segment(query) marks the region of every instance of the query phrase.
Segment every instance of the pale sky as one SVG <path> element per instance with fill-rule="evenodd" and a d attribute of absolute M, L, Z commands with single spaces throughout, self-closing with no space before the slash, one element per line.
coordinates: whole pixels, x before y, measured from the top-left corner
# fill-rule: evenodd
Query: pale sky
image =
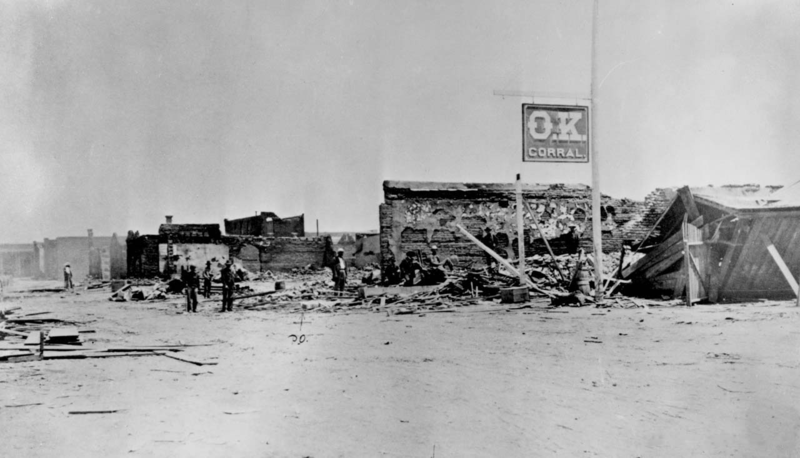
<path fill-rule="evenodd" d="M 512 182 L 517 172 L 529 183 L 592 183 L 589 164 L 522 164 L 521 104 L 531 99 L 494 96 L 493 91 L 586 94 L 590 93 L 592 0 L 392 1 L 87 1 L 18 1 L 0 1 L 0 243 L 29 242 L 49 237 L 127 232 L 155 233 L 165 214 L 174 214 L 176 223 L 216 223 L 269 210 L 286 217 L 304 213 L 309 234 L 319 218 L 321 231 L 377 230 L 383 180 L 482 182 Z M 602 193 L 640 199 L 656 187 L 736 183 L 785 184 L 800 180 L 798 73 L 800 66 L 800 1 L 600 0 L 598 76 L 604 82 L 599 92 L 598 126 Z"/>

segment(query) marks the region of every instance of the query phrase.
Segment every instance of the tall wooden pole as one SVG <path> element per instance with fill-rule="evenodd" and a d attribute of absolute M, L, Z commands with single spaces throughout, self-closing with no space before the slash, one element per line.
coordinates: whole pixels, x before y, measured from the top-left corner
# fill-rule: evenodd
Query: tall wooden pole
<path fill-rule="evenodd" d="M 591 80 L 591 118 L 590 147 L 591 154 L 590 159 L 592 167 L 592 231 L 595 267 L 596 300 L 599 304 L 603 297 L 602 247 L 600 178 L 599 174 L 600 160 L 597 123 L 599 108 L 599 82 L 597 72 L 597 64 L 599 0 L 594 0 L 593 7 Z"/>
<path fill-rule="evenodd" d="M 520 285 L 523 286 L 527 284 L 526 278 L 525 265 L 524 233 L 523 216 L 524 211 L 523 206 L 523 200 L 520 174 L 517 174 L 516 179 L 516 215 L 517 225 L 518 245 L 519 277 Z"/>

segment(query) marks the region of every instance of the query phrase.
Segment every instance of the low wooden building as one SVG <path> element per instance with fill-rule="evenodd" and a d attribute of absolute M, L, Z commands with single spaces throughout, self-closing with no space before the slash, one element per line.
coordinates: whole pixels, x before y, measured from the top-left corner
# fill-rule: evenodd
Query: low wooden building
<path fill-rule="evenodd" d="M 795 186 L 776 191 L 774 187 L 746 187 L 737 187 L 680 189 L 670 205 L 653 228 L 657 236 L 648 236 L 643 242 L 644 256 L 622 270 L 622 277 L 632 281 L 628 291 L 636 294 L 681 297 L 689 304 L 704 301 L 744 301 L 762 298 L 771 299 L 786 299 L 796 297 L 798 289 L 797 279 L 800 274 L 800 187 Z"/>

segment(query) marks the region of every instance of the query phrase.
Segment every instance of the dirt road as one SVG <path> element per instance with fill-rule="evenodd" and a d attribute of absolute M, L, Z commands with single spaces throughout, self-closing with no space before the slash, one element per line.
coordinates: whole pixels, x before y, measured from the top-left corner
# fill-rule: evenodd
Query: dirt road
<path fill-rule="evenodd" d="M 599 456 L 604 457 L 745 456 L 800 456 L 800 310 L 790 302 L 645 309 L 568 308 L 549 311 L 540 306 L 508 312 L 501 306 L 466 307 L 452 313 L 428 313 L 423 316 L 360 312 L 348 314 L 252 312 L 216 313 L 213 304 L 202 304 L 198 315 L 182 314 L 179 303 L 109 303 L 107 290 L 70 295 L 46 294 L 16 300 L 25 313 L 51 310 L 51 316 L 84 322 L 79 327 L 96 330 L 83 336 L 87 346 L 170 344 L 212 344 L 183 351 L 183 357 L 219 363 L 201 367 L 159 356 L 43 361 L 0 365 L 0 422 L 3 456 L 56 457 L 156 456 L 161 457 L 471 457 Z M 108 414 L 69 415 L 74 410 L 119 410 Z M 294 343 L 289 334 L 306 335 L 303 344 Z"/>

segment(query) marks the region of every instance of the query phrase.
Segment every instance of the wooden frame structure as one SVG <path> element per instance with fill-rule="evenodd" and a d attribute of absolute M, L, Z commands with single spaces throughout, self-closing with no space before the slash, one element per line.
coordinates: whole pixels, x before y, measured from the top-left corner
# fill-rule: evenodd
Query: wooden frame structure
<path fill-rule="evenodd" d="M 726 205 L 710 196 L 694 195 L 687 186 L 678 190 L 676 197 L 658 221 L 654 236 L 642 241 L 640 245 L 649 245 L 645 256 L 622 269 L 622 278 L 632 280 L 628 292 L 642 295 L 684 297 L 687 305 L 706 300 L 710 302 L 752 300 L 761 298 L 776 299 L 800 298 L 797 279 L 800 272 L 800 207 L 760 205 L 754 202 L 736 206 Z"/>

